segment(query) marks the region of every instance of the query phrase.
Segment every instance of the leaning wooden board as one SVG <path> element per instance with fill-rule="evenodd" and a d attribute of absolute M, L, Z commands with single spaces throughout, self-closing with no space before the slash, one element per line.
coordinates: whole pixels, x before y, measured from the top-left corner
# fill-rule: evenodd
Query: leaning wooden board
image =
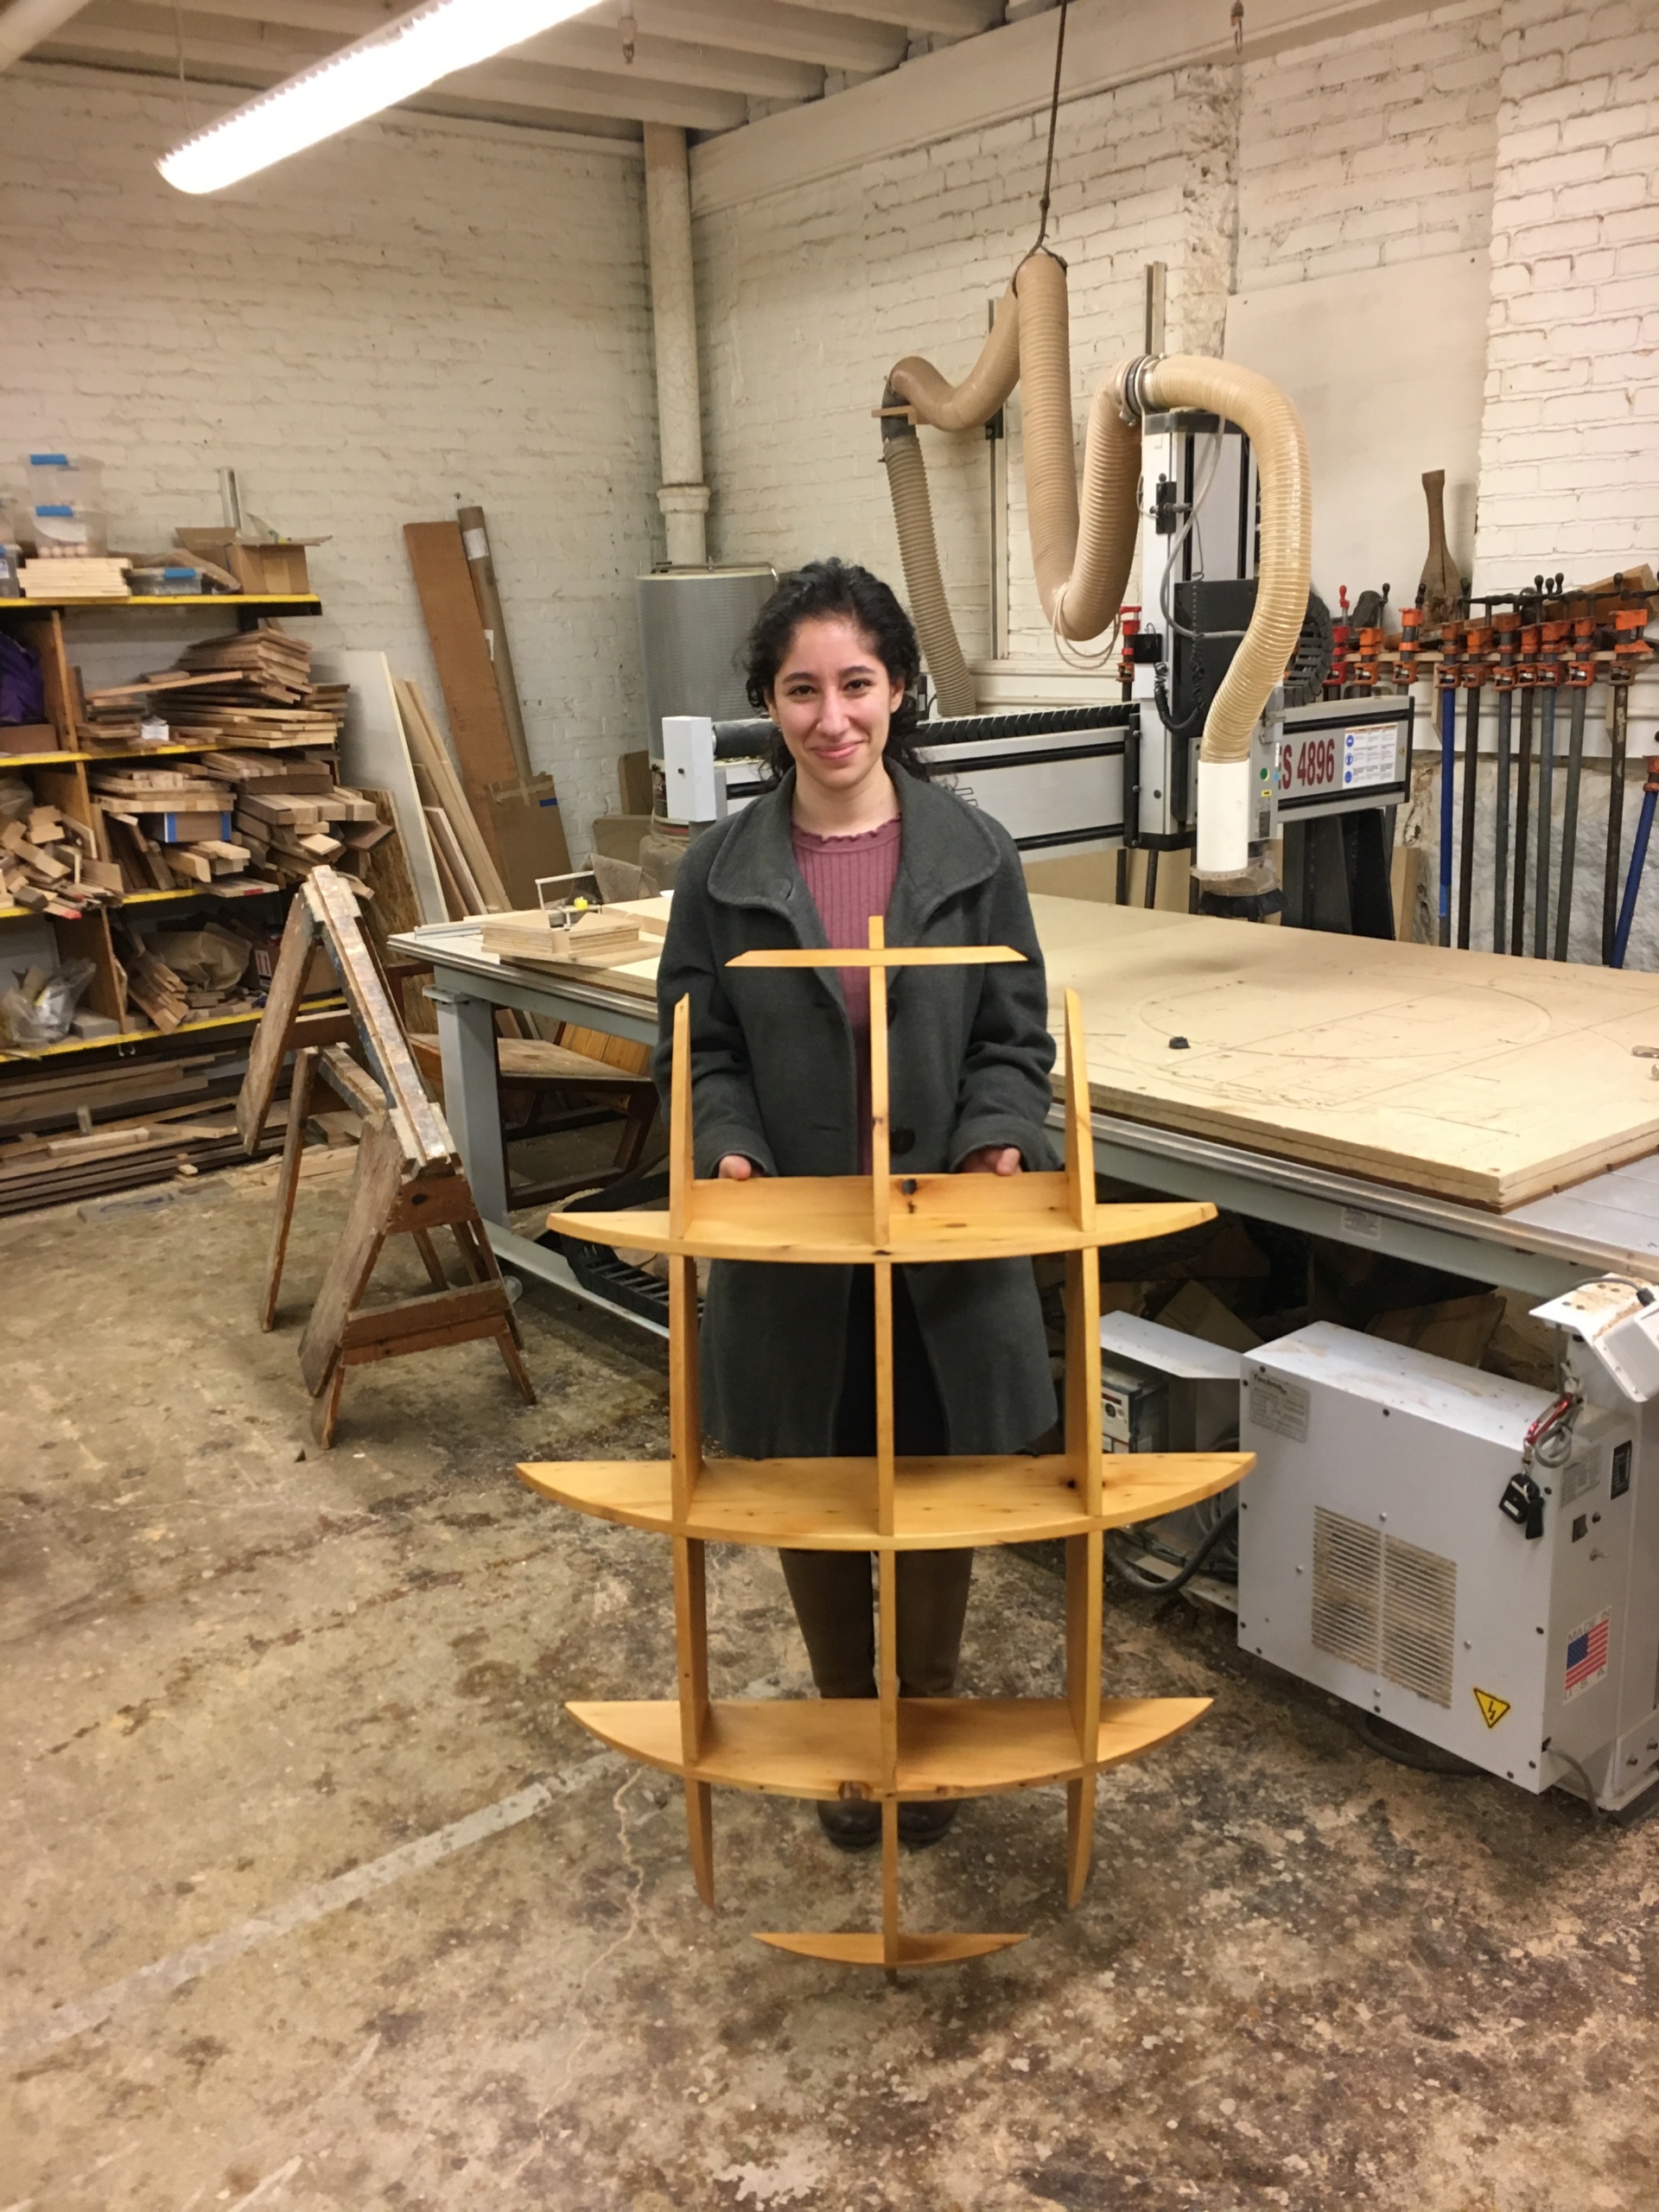
<path fill-rule="evenodd" d="M 1054 1007 L 1068 984 L 1082 995 L 1092 1101 L 1095 1109 L 1503 1211 L 1659 1148 L 1659 1083 L 1638 1047 L 1659 1046 L 1659 977 L 1037 896 L 1032 901 Z"/>

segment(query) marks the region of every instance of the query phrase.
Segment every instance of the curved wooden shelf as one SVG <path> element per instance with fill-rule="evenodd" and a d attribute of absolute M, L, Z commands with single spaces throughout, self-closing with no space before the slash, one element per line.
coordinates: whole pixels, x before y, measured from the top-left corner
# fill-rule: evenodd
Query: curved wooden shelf
<path fill-rule="evenodd" d="M 785 1951 L 837 1964 L 898 1967 L 923 1967 L 953 1963 L 1005 1949 L 1028 1939 L 1025 1934 L 916 1933 L 900 1930 L 894 1940 L 890 1956 L 881 1933 L 840 1932 L 755 1933 L 755 1940 Z"/>
<path fill-rule="evenodd" d="M 1061 1253 L 1166 1236 L 1213 1219 L 1214 1207 L 1197 1201 L 1099 1206 L 1091 1229 L 1078 1227 L 1065 1174 L 1044 1173 L 1010 1176 L 932 1174 L 891 1179 L 891 1236 L 886 1245 L 874 1242 L 871 1183 L 868 1177 L 760 1178 L 744 1183 L 706 1179 L 692 1185 L 686 1229 L 677 1236 L 669 1211 L 555 1212 L 549 1224 L 557 1232 L 612 1246 L 679 1255 L 790 1264 L 867 1263 L 879 1257 L 912 1263 Z"/>
<path fill-rule="evenodd" d="M 1080 1779 L 1141 1755 L 1192 1726 L 1213 1700 L 1203 1698 L 1102 1700 L 1096 1758 L 1081 1758 L 1070 1708 L 1064 1699 L 901 1700 L 899 1705 L 896 1785 L 885 1792 L 881 1785 L 880 1709 L 879 1700 L 779 1700 L 711 1701 L 701 1757 L 689 1765 L 683 1757 L 678 1700 L 569 1704 L 574 1719 L 613 1749 L 691 1781 L 799 1798 L 838 1800 L 846 1784 L 870 1800 L 976 1796 Z"/>
<path fill-rule="evenodd" d="M 1083 1509 L 1069 1460 L 1065 1458 L 899 1459 L 895 1467 L 893 1534 L 879 1535 L 871 1462 L 857 1459 L 721 1460 L 705 1463 L 696 1481 L 690 1508 L 681 1523 L 672 1518 L 671 1462 L 529 1463 L 517 1468 L 519 1479 L 537 1494 L 582 1513 L 650 1532 L 710 1541 L 828 1550 L 902 1550 L 990 1546 L 1065 1538 L 1157 1517 L 1210 1497 L 1241 1479 L 1255 1463 L 1252 1453 L 1217 1452 L 1203 1454 L 1103 1455 L 1103 1514 L 1092 1517 Z"/>

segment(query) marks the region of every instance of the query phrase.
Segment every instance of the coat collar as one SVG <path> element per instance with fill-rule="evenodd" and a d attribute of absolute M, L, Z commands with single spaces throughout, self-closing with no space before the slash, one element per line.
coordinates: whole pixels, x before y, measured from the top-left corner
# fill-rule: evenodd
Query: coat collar
<path fill-rule="evenodd" d="M 901 858 L 888 916 L 890 942 L 912 943 L 934 913 L 949 901 L 993 876 L 1000 862 L 1000 851 L 989 829 L 955 796 L 901 771 L 893 779 L 903 821 Z M 709 894 L 721 904 L 769 909 L 789 923 L 802 945 L 823 947 L 827 942 L 819 917 L 795 861 L 790 827 L 796 772 L 791 768 L 776 789 L 752 803 L 733 823 L 706 879 Z"/>

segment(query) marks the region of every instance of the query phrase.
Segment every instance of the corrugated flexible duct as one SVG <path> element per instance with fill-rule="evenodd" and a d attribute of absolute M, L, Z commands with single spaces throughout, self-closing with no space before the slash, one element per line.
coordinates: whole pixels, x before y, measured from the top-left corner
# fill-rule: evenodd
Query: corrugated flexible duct
<path fill-rule="evenodd" d="M 969 375 L 954 388 L 926 361 L 909 357 L 890 372 L 887 405 L 904 404 L 917 421 L 954 430 L 984 423 L 1019 383 L 1022 390 L 1026 481 L 1033 570 L 1045 612 L 1058 635 L 1078 642 L 1099 636 L 1119 611 L 1136 542 L 1141 417 L 1149 412 L 1191 407 L 1238 423 L 1256 451 L 1262 524 L 1256 601 L 1250 625 L 1207 715 L 1199 751 L 1198 873 L 1233 875 L 1248 865 L 1250 734 L 1297 642 L 1306 609 L 1311 549 L 1311 497 L 1305 436 L 1294 404 L 1267 379 L 1235 364 L 1192 355 L 1131 359 L 1115 368 L 1090 406 L 1079 499 L 1072 438 L 1068 307 L 1065 264 L 1041 250 L 1027 257 L 1000 304 L 987 343 Z M 977 704 L 942 589 L 920 447 L 910 422 L 886 416 L 883 445 L 912 612 L 946 712 L 970 714 Z M 902 444 L 910 449 L 897 469 L 892 457 Z"/>

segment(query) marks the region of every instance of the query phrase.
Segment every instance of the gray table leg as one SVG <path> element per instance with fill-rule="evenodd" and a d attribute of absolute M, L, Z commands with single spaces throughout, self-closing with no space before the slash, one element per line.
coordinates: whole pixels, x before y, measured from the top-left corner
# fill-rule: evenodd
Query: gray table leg
<path fill-rule="evenodd" d="M 507 1173 L 501 1130 L 493 1006 L 486 1000 L 434 990 L 429 994 L 436 1008 L 443 1074 L 445 1113 L 480 1212 L 486 1222 L 505 1225 L 509 1222 Z"/>

